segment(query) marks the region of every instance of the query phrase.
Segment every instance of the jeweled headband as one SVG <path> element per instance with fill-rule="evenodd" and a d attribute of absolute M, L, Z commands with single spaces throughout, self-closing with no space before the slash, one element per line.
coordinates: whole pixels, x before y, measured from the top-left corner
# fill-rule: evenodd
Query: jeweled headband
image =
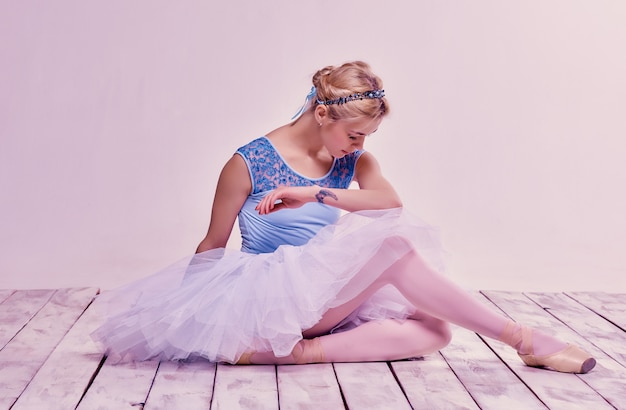
<path fill-rule="evenodd" d="M 316 103 L 322 105 L 331 105 L 336 104 L 340 105 L 351 101 L 367 99 L 379 99 L 385 96 L 385 90 L 371 90 L 370 91 L 355 93 L 345 97 L 341 97 L 336 99 L 330 100 L 324 100 L 316 99 Z"/>
<path fill-rule="evenodd" d="M 355 93 L 346 97 L 341 97 L 337 99 L 329 100 L 320 100 L 319 98 L 315 99 L 315 103 L 322 105 L 343 104 L 350 101 L 368 99 L 379 99 L 385 96 L 385 90 L 373 90 L 360 93 Z M 310 105 L 310 103 L 317 95 L 315 86 L 313 86 L 307 96 L 306 96 L 304 104 L 292 118 L 292 120 L 296 119 L 305 112 Z"/>

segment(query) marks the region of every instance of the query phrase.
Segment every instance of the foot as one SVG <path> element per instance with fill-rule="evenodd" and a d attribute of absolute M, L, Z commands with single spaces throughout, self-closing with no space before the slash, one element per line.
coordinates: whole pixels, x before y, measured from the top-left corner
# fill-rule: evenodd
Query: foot
<path fill-rule="evenodd" d="M 303 339 L 297 343 L 289 356 L 285 357 L 277 357 L 271 352 L 244 352 L 236 363 L 238 365 L 261 364 L 297 364 L 320 363 L 325 361 L 324 354 L 319 337 L 312 339 Z"/>
<path fill-rule="evenodd" d="M 545 367 L 559 372 L 576 373 L 587 373 L 595 366 L 596 362 L 590 354 L 575 346 L 563 343 L 551 337 L 525 326 L 519 325 L 509 320 L 499 338 L 499 340 L 513 347 L 517 350 L 519 356 L 526 365 L 534 367 Z"/>
<path fill-rule="evenodd" d="M 295 364 L 323 363 L 325 360 L 324 352 L 322 347 L 320 338 L 318 337 L 311 339 L 303 339 L 298 343 L 292 352 Z"/>

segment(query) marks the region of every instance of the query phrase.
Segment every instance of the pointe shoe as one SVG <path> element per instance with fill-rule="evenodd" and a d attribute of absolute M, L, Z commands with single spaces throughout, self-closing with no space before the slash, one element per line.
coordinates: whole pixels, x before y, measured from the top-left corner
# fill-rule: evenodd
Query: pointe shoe
<path fill-rule="evenodd" d="M 596 360 L 583 350 L 569 343 L 566 348 L 558 352 L 551 354 L 539 356 L 528 354 L 524 354 L 518 353 L 519 356 L 526 365 L 533 367 L 546 367 L 560 372 L 575 373 L 586 373 L 595 367 Z"/>
<path fill-rule="evenodd" d="M 324 353 L 322 347 L 319 337 L 312 339 L 302 339 L 294 348 L 291 354 L 293 360 L 293 364 L 297 364 L 320 363 L 325 361 Z M 255 351 L 247 351 L 242 354 L 237 362 L 234 363 L 237 365 L 245 365 L 258 364 L 251 361 L 252 356 L 258 352 Z M 262 358 L 256 357 L 260 362 L 258 363 L 265 363 Z M 281 363 L 276 358 L 276 362 L 272 361 L 266 363 Z M 291 364 L 291 362 L 282 362 L 285 364 Z"/>
<path fill-rule="evenodd" d="M 252 351 L 247 351 L 249 352 L 245 352 L 242 354 L 237 362 L 234 363 L 237 365 L 248 365 L 252 364 L 251 360 L 250 360 L 252 355 L 256 352 Z"/>
<path fill-rule="evenodd" d="M 312 339 L 302 339 L 299 343 L 303 348 L 298 352 L 295 350 L 298 348 L 294 348 L 292 355 L 294 359 L 294 364 L 300 364 L 321 363 L 325 362 L 325 357 L 321 343 L 320 339 L 321 338 L 317 337 Z"/>
<path fill-rule="evenodd" d="M 576 346 L 569 344 L 562 350 L 548 355 L 536 355 L 533 353 L 532 334 L 532 329 L 521 325 L 517 326 L 514 322 L 509 321 L 499 338 L 499 340 L 516 348 L 518 352 L 518 355 L 525 364 L 532 367 L 545 367 L 556 371 L 570 373 L 586 373 L 595 367 L 596 361 L 591 355 Z"/>

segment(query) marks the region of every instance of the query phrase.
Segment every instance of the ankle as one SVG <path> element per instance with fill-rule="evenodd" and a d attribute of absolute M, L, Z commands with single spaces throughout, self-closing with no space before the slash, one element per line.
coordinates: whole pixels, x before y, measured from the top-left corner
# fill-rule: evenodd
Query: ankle
<path fill-rule="evenodd" d="M 514 348 L 519 354 L 526 355 L 532 354 L 537 355 L 543 355 L 557 352 L 565 348 L 567 344 L 551 336 L 527 326 L 522 325 L 512 321 L 508 321 L 498 339 Z"/>
<path fill-rule="evenodd" d="M 533 353 L 533 330 L 530 328 L 517 323 L 511 320 L 509 320 L 506 324 L 498 339 L 504 343 L 514 348 L 519 354 L 529 354 Z"/>

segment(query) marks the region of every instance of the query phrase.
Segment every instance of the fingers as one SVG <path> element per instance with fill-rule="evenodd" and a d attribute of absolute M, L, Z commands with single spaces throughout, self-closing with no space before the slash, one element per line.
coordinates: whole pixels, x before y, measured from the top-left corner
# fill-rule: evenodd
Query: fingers
<path fill-rule="evenodd" d="M 266 196 L 262 198 L 262 199 L 257 205 L 255 208 L 259 213 L 260 214 L 265 214 L 266 212 L 266 210 L 267 196 Z"/>
<path fill-rule="evenodd" d="M 274 211 L 284 208 L 284 205 L 280 202 L 276 203 L 279 199 L 276 191 L 272 191 L 264 197 L 262 199 L 259 203 L 255 208 L 261 215 L 267 214 Z M 277 209 L 276 210 L 276 205 L 282 205 Z"/>
<path fill-rule="evenodd" d="M 272 213 L 278 211 L 282 209 L 287 209 L 288 207 L 282 202 L 277 202 L 279 203 L 275 203 L 267 213 L 267 214 Z"/>
<path fill-rule="evenodd" d="M 298 193 L 297 188 L 279 187 L 264 196 L 255 208 L 261 215 L 272 213 L 283 209 L 299 207 L 303 205 L 305 201 L 300 200 L 298 197 Z"/>
<path fill-rule="evenodd" d="M 264 198 L 261 203 L 258 204 L 255 209 L 262 215 L 268 214 L 280 210 L 288 207 L 282 202 L 276 202 L 268 200 L 266 202 L 266 198 Z"/>

